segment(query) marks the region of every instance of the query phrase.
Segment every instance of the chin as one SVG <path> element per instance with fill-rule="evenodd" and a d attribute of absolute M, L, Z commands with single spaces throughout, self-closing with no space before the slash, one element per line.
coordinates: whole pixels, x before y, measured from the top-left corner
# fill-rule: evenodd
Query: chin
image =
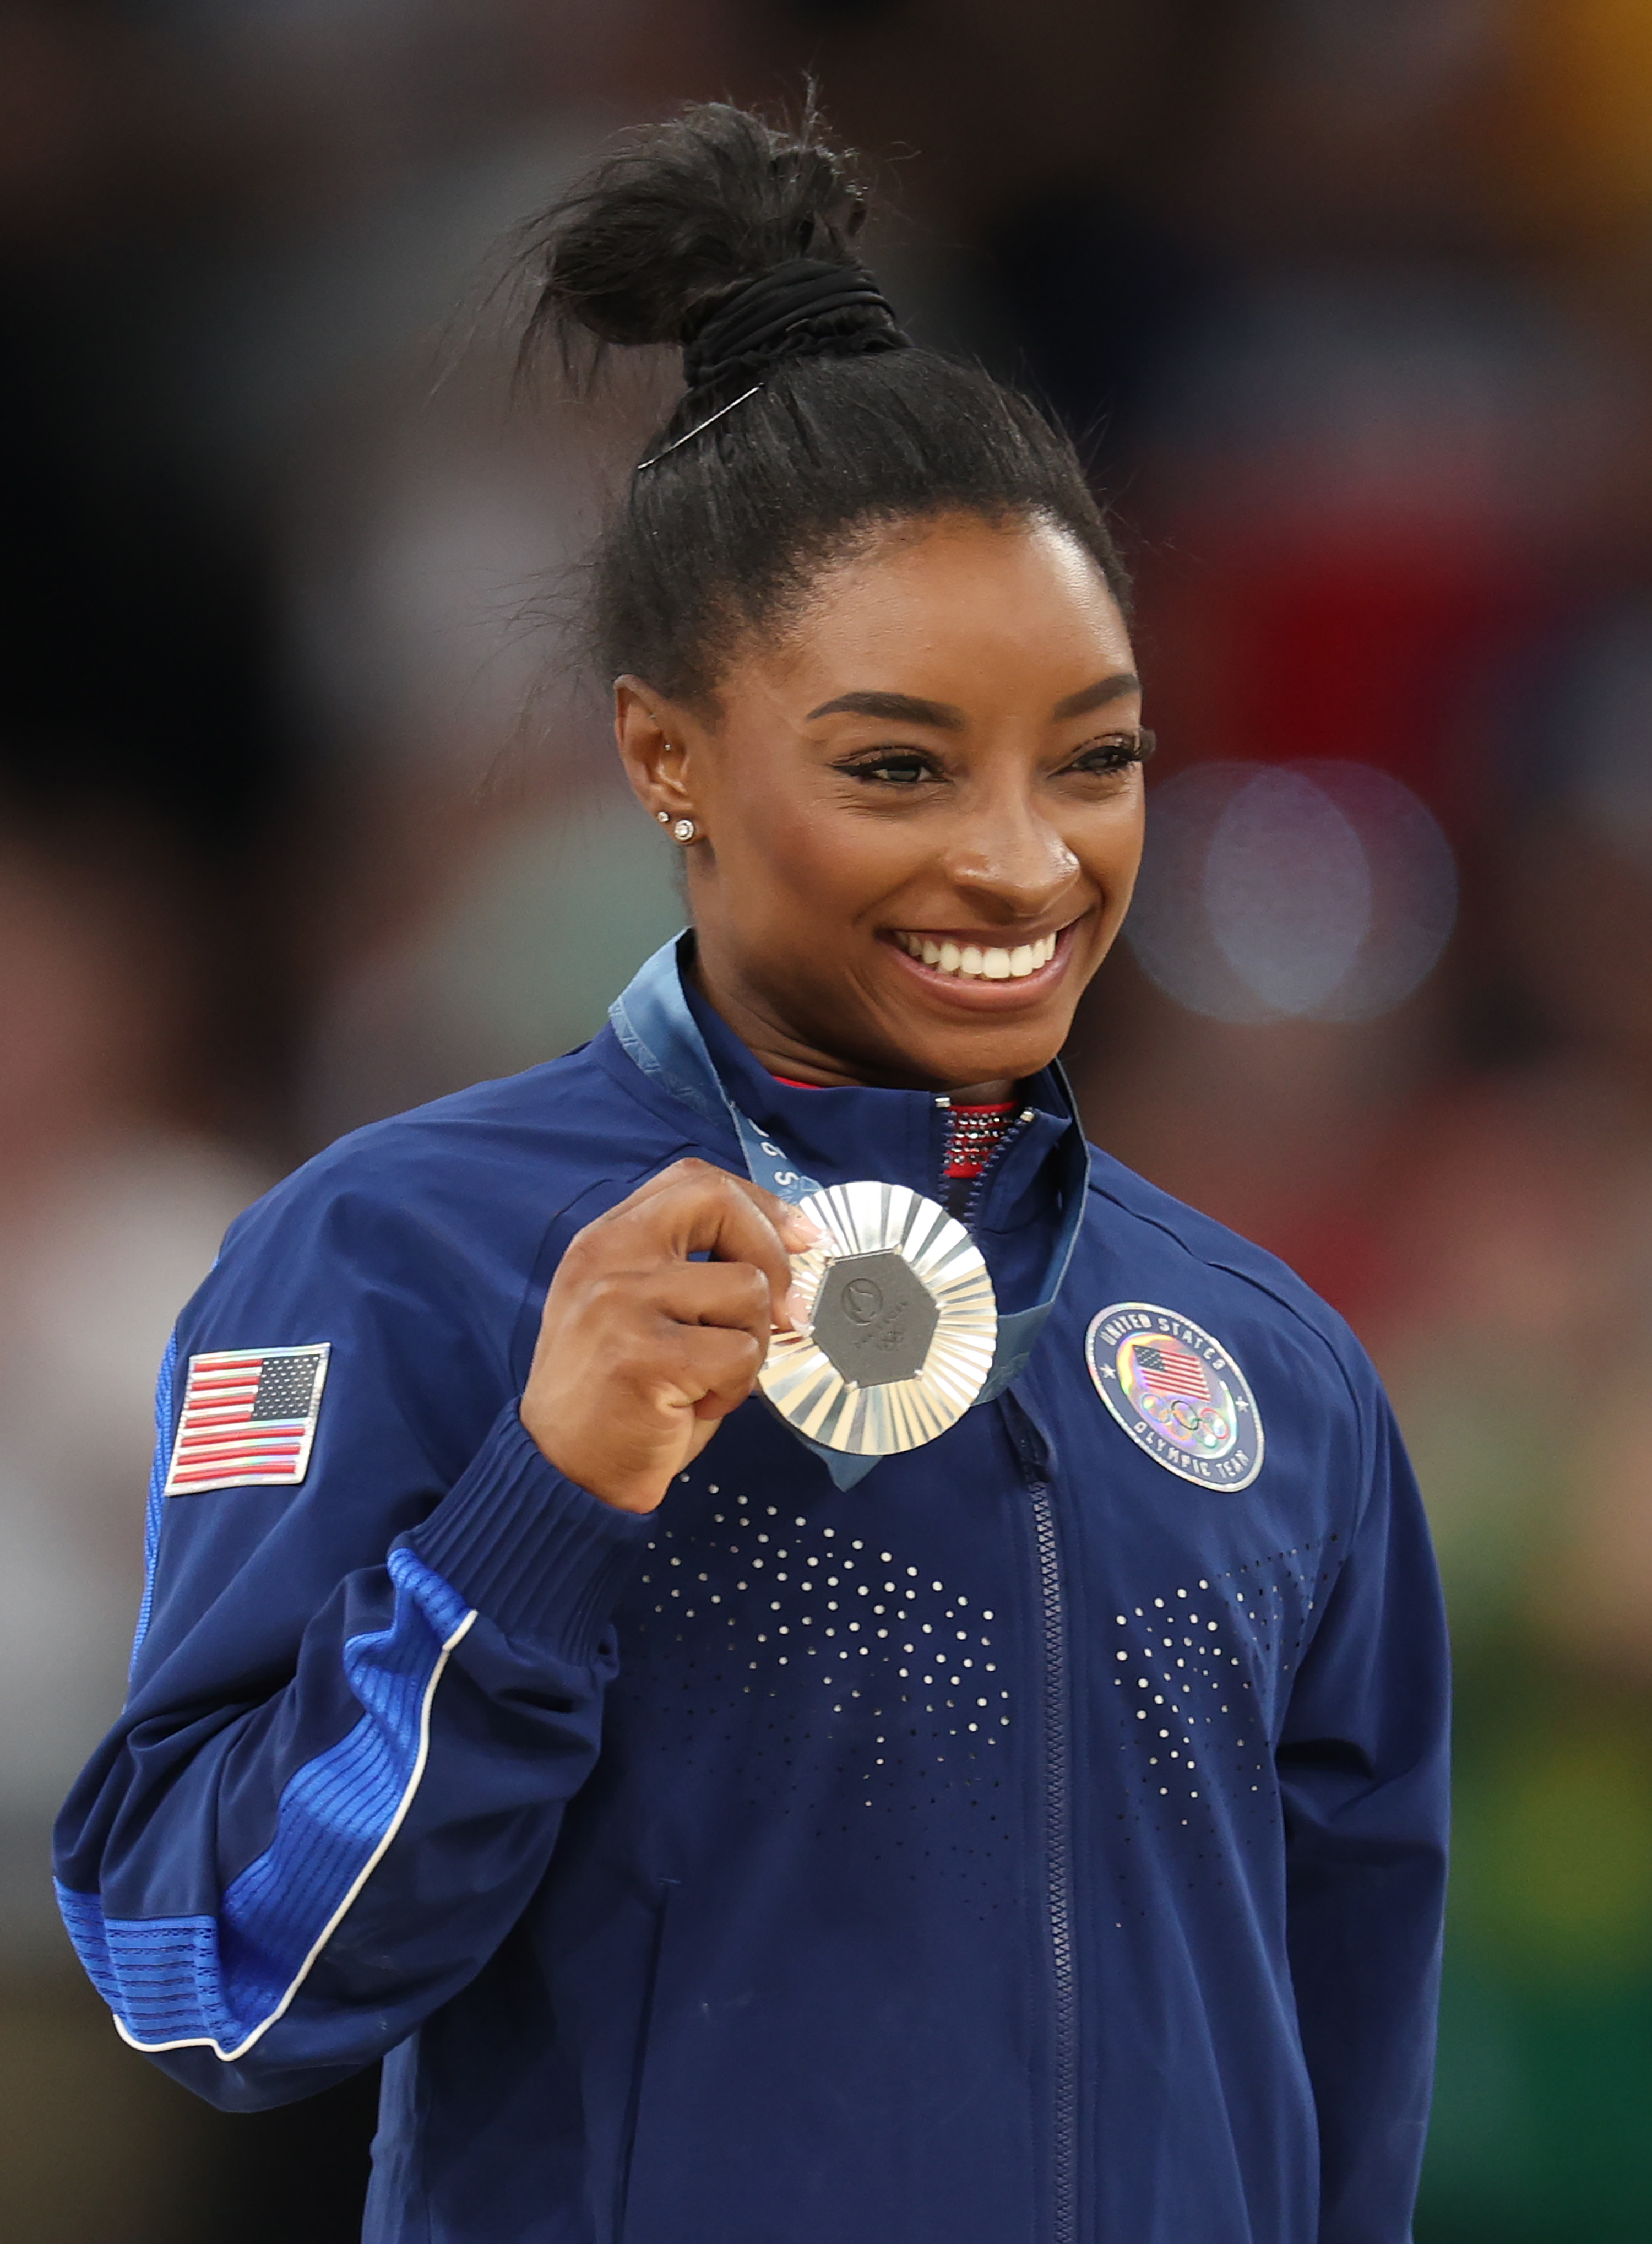
<path fill-rule="evenodd" d="M 907 1056 L 921 1067 L 925 1075 L 943 1086 L 1020 1079 L 1034 1076 L 1057 1057 L 1065 1041 L 1070 1022 L 1064 1020 L 1041 1027 L 1028 1026 L 1015 1034 L 936 1037 L 932 1030 L 928 1035 L 914 1034 L 907 1045 Z"/>

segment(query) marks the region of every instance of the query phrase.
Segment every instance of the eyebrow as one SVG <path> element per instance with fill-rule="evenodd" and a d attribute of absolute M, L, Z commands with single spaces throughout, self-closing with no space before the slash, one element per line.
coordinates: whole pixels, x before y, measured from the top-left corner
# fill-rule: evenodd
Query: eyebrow
<path fill-rule="evenodd" d="M 892 692 L 862 691 L 846 693 L 809 712 L 806 722 L 833 713 L 850 713 L 900 723 L 927 725 L 954 731 L 962 729 L 967 722 L 965 713 L 955 706 Z"/>
<path fill-rule="evenodd" d="M 951 731 L 962 730 L 968 722 L 966 713 L 954 706 L 891 692 L 856 691 L 834 698 L 811 711 L 805 721 L 812 722 L 833 713 L 854 714 L 893 722 L 925 725 Z M 1059 721 L 1082 715 L 1105 704 L 1141 690 L 1141 680 L 1133 672 L 1111 674 L 1058 702 L 1052 712 L 1053 720 Z"/>
<path fill-rule="evenodd" d="M 1065 698 L 1056 705 L 1052 713 L 1055 720 L 1061 720 L 1084 714 L 1111 701 L 1141 692 L 1141 680 L 1135 673 L 1126 672 L 1106 676 L 1089 687 Z"/>

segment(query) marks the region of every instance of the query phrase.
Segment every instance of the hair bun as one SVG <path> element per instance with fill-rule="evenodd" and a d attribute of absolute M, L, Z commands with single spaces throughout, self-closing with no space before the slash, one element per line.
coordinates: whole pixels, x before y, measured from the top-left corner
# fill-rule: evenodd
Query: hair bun
<path fill-rule="evenodd" d="M 530 256 L 538 288 L 528 339 L 553 331 L 570 364 L 583 344 L 686 346 L 685 377 L 693 389 L 787 355 L 898 348 L 906 341 L 887 302 L 853 252 L 866 204 L 850 158 L 821 139 L 812 112 L 792 133 L 729 105 L 710 103 L 638 132 L 572 189 L 539 223 Z"/>
<path fill-rule="evenodd" d="M 772 268 L 735 292 L 698 326 L 684 353 L 684 379 L 690 392 L 732 379 L 751 379 L 780 357 L 862 353 L 908 347 L 909 340 L 897 327 L 893 308 L 865 267 L 801 258 Z"/>
<path fill-rule="evenodd" d="M 641 677 L 667 700 L 709 705 L 748 635 L 772 644 L 799 616 L 820 571 L 863 549 L 868 529 L 970 513 L 994 529 L 1049 525 L 1073 539 L 1122 599 L 1123 571 L 1069 440 L 1029 401 L 974 367 L 907 342 L 854 249 L 866 206 L 848 159 L 820 140 L 812 112 L 795 132 L 718 104 L 629 137 L 561 200 L 529 239 L 537 294 L 527 340 L 556 337 L 568 372 L 584 370 L 594 346 L 678 344 L 691 388 L 676 400 L 611 502 L 591 563 L 589 645 L 603 677 Z"/>

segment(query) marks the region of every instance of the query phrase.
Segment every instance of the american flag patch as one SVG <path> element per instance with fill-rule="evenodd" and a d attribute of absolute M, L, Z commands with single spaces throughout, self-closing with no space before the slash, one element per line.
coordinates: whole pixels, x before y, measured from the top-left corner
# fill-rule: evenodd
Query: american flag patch
<path fill-rule="evenodd" d="M 278 1485 L 301 1483 L 308 1467 L 331 1343 L 198 1355 L 190 1358 L 186 1391 L 164 1493 L 171 1497 L 242 1485 Z"/>
<path fill-rule="evenodd" d="M 1137 1341 L 1133 1352 L 1134 1367 L 1142 1385 L 1150 1392 L 1203 1403 L 1217 1400 L 1203 1362 L 1195 1354 L 1170 1339 L 1155 1336 L 1149 1342 Z"/>

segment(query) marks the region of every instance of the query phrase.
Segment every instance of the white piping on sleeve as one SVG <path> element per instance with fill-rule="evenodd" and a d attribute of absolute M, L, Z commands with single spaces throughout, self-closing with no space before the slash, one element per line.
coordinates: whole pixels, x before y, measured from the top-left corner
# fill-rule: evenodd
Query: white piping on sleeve
<path fill-rule="evenodd" d="M 133 2048 L 150 2054 L 196 2046 L 211 2048 L 224 2063 L 233 2063 L 242 2058 L 287 2011 L 316 1961 L 382 1858 L 407 1816 L 420 1786 L 428 1759 L 432 1701 L 450 1656 L 478 1617 L 476 1608 L 468 1612 L 442 1646 L 421 1700 L 418 1750 L 408 1782 L 384 1834 L 307 1955 L 296 1976 L 272 2011 L 234 2047 L 226 2051 L 212 2036 L 187 2037 L 157 2042 L 144 2042 L 131 2033 L 117 2012 L 113 2019 L 119 2036 Z"/>

